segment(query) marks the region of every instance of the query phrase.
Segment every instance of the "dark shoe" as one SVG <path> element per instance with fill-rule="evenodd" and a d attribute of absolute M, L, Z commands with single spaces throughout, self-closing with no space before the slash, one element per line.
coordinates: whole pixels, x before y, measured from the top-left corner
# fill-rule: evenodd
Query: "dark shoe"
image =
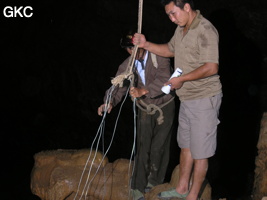
<path fill-rule="evenodd" d="M 172 198 L 178 198 L 182 200 L 185 199 L 188 194 L 188 192 L 184 194 L 180 194 L 175 190 L 177 189 L 173 188 L 172 189 L 159 193 L 158 196 L 159 199 L 168 200 Z"/>

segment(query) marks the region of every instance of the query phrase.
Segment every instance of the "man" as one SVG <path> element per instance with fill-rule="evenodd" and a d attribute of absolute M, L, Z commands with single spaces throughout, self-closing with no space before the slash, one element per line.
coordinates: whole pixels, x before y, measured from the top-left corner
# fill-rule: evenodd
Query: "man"
<path fill-rule="evenodd" d="M 134 86 L 130 88 L 130 95 L 138 100 L 135 102 L 138 104 L 137 129 L 137 152 L 135 158 L 135 167 L 131 183 L 132 193 L 134 200 L 144 200 L 144 192 L 147 192 L 152 187 L 163 183 L 169 161 L 169 150 L 175 112 L 175 105 L 173 95 L 166 95 L 162 93 L 161 88 L 171 75 L 171 68 L 169 58 L 164 58 L 151 53 L 139 47 L 135 60 L 134 72 L 136 75 L 136 81 Z M 98 113 L 101 117 L 103 111 L 107 108 L 108 114 L 112 108 L 118 104 L 127 91 L 127 86 L 123 87 L 117 87 L 111 95 L 111 102 L 109 105 L 103 104 L 98 108 Z M 121 40 L 121 46 L 126 49 L 129 54 L 132 54 L 134 46 L 132 42 L 133 33 L 129 34 Z M 156 111 L 155 114 L 149 114 L 146 109 L 147 104 L 148 106 L 154 105 L 161 110 L 164 118 L 162 123 L 157 122 L 160 115 L 160 111 Z M 127 68 L 130 57 L 129 57 L 120 65 L 116 75 L 117 76 L 123 73 Z M 107 99 L 107 91 L 104 100 Z"/>
<path fill-rule="evenodd" d="M 178 144 L 181 149 L 180 156 L 179 180 L 176 187 L 168 191 L 161 192 L 158 196 L 162 199 L 169 199 L 173 197 L 189 200 L 197 200 L 201 186 L 206 176 L 208 165 L 208 158 L 215 154 L 216 146 L 217 125 L 219 124 L 218 116 L 222 95 L 221 83 L 219 79 L 218 70 L 218 33 L 214 26 L 200 14 L 200 11 L 194 9 L 193 1 L 189 0 L 164 0 L 163 3 L 166 13 L 172 22 L 178 25 L 174 34 L 170 41 L 166 44 L 157 44 L 147 41 L 144 35 L 135 33 L 134 38 L 134 44 L 160 56 L 169 57 L 174 57 L 175 68 L 180 68 L 183 72 L 182 76 L 169 80 L 166 84 L 171 84 L 171 88 L 175 90 L 181 102 L 179 112 L 179 123 L 177 136 Z M 192 175 L 192 185 L 189 184 Z"/>

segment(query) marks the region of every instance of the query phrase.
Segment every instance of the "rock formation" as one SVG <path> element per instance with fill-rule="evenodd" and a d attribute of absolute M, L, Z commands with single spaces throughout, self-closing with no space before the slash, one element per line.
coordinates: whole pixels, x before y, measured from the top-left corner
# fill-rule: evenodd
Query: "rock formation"
<path fill-rule="evenodd" d="M 256 157 L 255 164 L 256 166 L 255 171 L 254 186 L 253 199 L 256 200 L 262 199 L 263 197 L 267 198 L 267 113 L 264 113 L 262 119 L 261 124 L 261 128 L 257 146 L 258 150 L 258 156 Z"/>
<path fill-rule="evenodd" d="M 38 196 L 43 200 L 74 200 L 85 199 L 96 200 L 124 200 L 129 199 L 129 183 L 131 174 L 132 164 L 128 159 L 119 159 L 112 163 L 109 163 L 107 158 L 103 158 L 102 153 L 92 151 L 90 155 L 90 150 L 84 149 L 82 150 L 64 150 L 46 151 L 40 152 L 34 155 L 35 163 L 31 176 L 31 189 L 32 193 Z M 170 183 L 166 183 L 155 187 L 148 193 L 146 193 L 146 200 L 156 200 L 158 192 L 174 187 L 179 177 L 178 174 L 178 166 L 174 169 Z M 209 184 L 206 184 L 201 195 L 201 200 L 211 200 L 211 188 Z M 86 171 L 84 169 L 86 165 Z"/>
<path fill-rule="evenodd" d="M 31 189 L 32 193 L 38 196 L 43 200 L 70 200 L 81 199 L 100 200 L 122 200 L 129 199 L 129 186 L 133 163 L 126 159 L 119 159 L 112 163 L 99 152 L 92 151 L 91 153 L 89 149 L 83 149 L 81 150 L 64 150 L 46 151 L 40 152 L 34 155 L 35 162 L 31 176 Z M 264 113 L 261 123 L 261 129 L 257 146 L 258 150 L 258 155 L 255 161 L 255 174 L 253 196 L 253 200 L 267 200 L 267 113 Z M 179 177 L 179 169 L 177 165 L 173 172 L 170 183 L 166 183 L 155 187 L 148 193 L 145 194 L 146 200 L 157 200 L 157 194 L 160 192 L 175 186 Z M 211 186 L 206 182 L 203 186 L 200 200 L 211 200 Z"/>

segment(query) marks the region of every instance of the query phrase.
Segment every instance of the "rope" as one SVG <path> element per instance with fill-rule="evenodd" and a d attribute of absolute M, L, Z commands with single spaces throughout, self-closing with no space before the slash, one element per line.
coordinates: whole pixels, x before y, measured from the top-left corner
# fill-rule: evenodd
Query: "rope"
<path fill-rule="evenodd" d="M 84 167 L 79 181 L 78 186 L 76 193 L 74 197 L 74 200 L 78 199 L 78 195 L 81 190 L 81 193 L 79 199 L 80 200 L 84 197 L 86 199 L 92 182 L 96 176 L 104 160 L 112 145 L 116 130 L 121 111 L 124 104 L 126 100 L 128 92 L 129 92 L 129 88 L 128 87 L 127 92 L 127 93 L 120 107 L 119 111 L 114 128 L 111 140 L 108 147 L 106 151 L 103 151 L 103 156 L 95 172 L 91 175 L 93 165 L 98 151 L 99 143 L 101 136 L 103 137 L 105 124 L 105 120 L 107 112 L 107 109 L 104 110 L 103 116 L 99 127 L 96 135 L 91 146 L 89 155 L 88 156 L 87 160 Z M 108 97 L 105 102 L 107 106 L 110 102 L 111 98 L 111 94 L 112 94 L 115 87 L 113 86 L 112 85 L 108 91 Z M 97 141 L 94 155 L 92 155 L 93 149 L 93 147 L 96 141 Z M 82 186 L 82 180 L 84 179 L 86 180 L 84 185 L 83 188 L 79 188 Z M 89 163 L 91 156 L 92 158 L 91 164 L 89 164 Z M 87 176 L 86 175 L 86 169 L 88 169 Z M 90 175 L 91 176 L 93 177 L 91 179 Z"/>
<path fill-rule="evenodd" d="M 159 113 L 159 117 L 157 119 L 158 124 L 161 125 L 164 121 L 164 117 L 163 112 L 161 108 L 162 108 L 171 102 L 174 98 L 173 96 L 172 98 L 163 104 L 162 104 L 159 106 L 158 106 L 154 104 L 147 104 L 142 100 L 140 99 L 136 104 L 139 108 L 140 109 L 145 112 L 147 112 L 147 114 L 152 115 L 156 113 L 157 110 Z"/>
<path fill-rule="evenodd" d="M 135 45 L 128 64 L 127 68 L 124 73 L 121 74 L 117 76 L 111 80 L 111 83 L 115 86 L 119 85 L 119 87 L 122 87 L 123 86 L 123 82 L 126 78 L 127 79 L 130 81 L 130 85 L 132 88 L 134 83 L 134 79 L 133 68 L 134 64 L 138 48 L 138 45 Z M 146 112 L 151 115 L 155 114 L 156 111 L 159 111 L 159 115 L 160 114 L 157 120 L 159 125 L 163 123 L 164 119 L 163 113 L 161 109 L 161 108 L 169 103 L 172 99 L 166 103 L 165 102 L 162 106 L 158 106 L 154 104 L 146 104 L 143 100 L 139 99 L 136 104 L 140 109 Z M 141 33 L 142 21 L 143 1 L 144 0 L 139 0 L 138 22 L 138 28 L 137 32 L 140 33 Z"/>
<path fill-rule="evenodd" d="M 89 155 L 88 157 L 85 165 L 80 178 L 78 186 L 77 191 L 74 197 L 74 200 L 76 200 L 77 197 L 80 190 L 81 185 L 82 181 L 83 177 L 84 178 L 87 167 L 89 165 L 89 161 L 91 157 L 92 152 L 94 144 L 96 141 L 96 140 L 98 141 L 97 143 L 96 150 L 91 162 L 87 176 L 86 181 L 83 188 L 82 193 L 80 196 L 79 200 L 81 200 L 81 199 L 85 193 L 88 193 L 85 190 L 88 184 L 90 175 L 91 174 L 91 170 L 94 163 L 95 159 L 98 149 L 99 139 L 100 139 L 101 134 L 103 134 L 103 127 L 105 123 L 105 118 L 107 113 L 107 109 L 105 109 L 105 111 L 103 114 L 102 120 L 99 127 L 96 135 L 91 146 Z M 110 103 L 111 97 L 111 95 L 115 87 L 113 85 L 108 91 L 108 98 L 107 98 L 105 103 L 107 104 Z M 100 162 L 99 167 L 101 166 L 102 160 L 101 163 Z M 98 140 L 96 139 L 99 138 Z M 86 196 L 85 197 L 86 199 Z"/>
<path fill-rule="evenodd" d="M 101 165 L 109 150 L 113 141 L 118 121 L 120 115 L 121 109 L 126 99 L 130 86 L 132 86 L 134 81 L 133 66 L 134 66 L 135 58 L 137 53 L 138 47 L 139 46 L 135 45 L 133 52 L 129 61 L 128 66 L 125 72 L 122 74 L 112 79 L 112 86 L 109 91 L 108 97 L 105 103 L 106 103 L 107 106 L 109 104 L 111 99 L 111 95 L 115 87 L 115 86 L 119 85 L 121 88 L 123 85 L 124 78 L 129 80 L 131 84 L 128 89 L 124 99 L 121 105 L 114 129 L 111 141 L 95 173 L 91 179 L 90 178 L 92 167 L 95 160 L 98 149 L 99 143 L 101 136 L 104 137 L 104 132 L 103 130 L 105 125 L 104 120 L 106 116 L 107 110 L 108 109 L 105 109 L 101 123 L 98 129 L 97 133 L 91 146 L 90 153 L 88 157 L 81 175 L 78 186 L 77 191 L 74 197 L 74 200 L 78 197 L 78 192 L 79 194 L 80 189 L 82 190 L 81 193 L 79 200 L 84 196 L 86 200 L 91 184 L 99 170 Z M 92 149 L 96 141 L 97 141 L 96 150 L 91 162 L 84 186 L 83 188 L 80 188 L 81 187 L 82 179 L 84 178 L 87 167 L 89 165 L 89 161 L 91 157 Z M 143 4 L 143 0 L 139 0 L 139 4 L 138 25 L 138 33 L 141 33 L 141 28 Z M 135 145 L 135 143 L 134 143 L 131 156 L 131 160 L 134 153 Z M 136 131 L 135 129 L 134 140 L 136 139 Z M 135 111 L 133 115 L 136 115 Z M 136 98 L 134 102 L 135 103 L 136 102 Z M 136 120 L 135 117 L 134 120 Z M 104 148 L 103 151 L 104 153 Z M 135 108 L 135 104 L 134 105 Z"/>
<path fill-rule="evenodd" d="M 133 76 L 134 76 L 133 72 L 133 68 L 137 52 L 138 48 L 138 45 L 135 45 L 129 61 L 128 66 L 126 70 L 123 74 L 119 75 L 111 80 L 111 83 L 116 86 L 117 85 L 119 85 L 121 88 L 123 84 L 123 80 L 126 79 L 130 80 L 131 84 L 133 81 Z M 138 28 L 137 33 L 141 33 L 142 24 L 142 20 L 143 4 L 143 0 L 139 0 L 138 18 Z"/>

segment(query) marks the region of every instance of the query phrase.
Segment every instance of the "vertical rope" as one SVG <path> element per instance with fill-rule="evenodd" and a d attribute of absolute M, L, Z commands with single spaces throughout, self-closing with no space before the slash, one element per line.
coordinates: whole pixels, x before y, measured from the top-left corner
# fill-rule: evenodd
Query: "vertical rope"
<path fill-rule="evenodd" d="M 138 18 L 138 27 L 137 32 L 140 33 L 141 33 L 142 29 L 142 21 L 143 5 L 143 0 L 139 0 Z M 131 69 L 127 72 L 132 73 L 133 70 L 132 69 L 134 65 L 135 60 L 138 49 L 138 45 L 135 45 L 134 47 L 133 54 L 132 52 L 131 57 L 129 63 L 130 68 L 129 66 L 129 69 Z M 131 80 L 131 85 L 133 84 L 133 80 Z"/>
<path fill-rule="evenodd" d="M 130 80 L 131 86 L 133 85 L 133 68 L 135 61 L 136 56 L 138 49 L 138 45 L 135 45 L 129 61 L 127 68 L 123 74 L 119 75 L 111 80 L 112 84 L 115 85 L 115 86 L 119 84 L 121 86 L 124 79 L 126 79 Z M 143 5 L 143 0 L 139 0 L 138 18 L 138 27 L 137 32 L 140 33 L 141 33 L 142 27 L 142 23 Z"/>
<path fill-rule="evenodd" d="M 128 94 L 130 88 L 133 84 L 134 79 L 133 76 L 133 68 L 135 61 L 136 56 L 138 49 L 138 45 L 135 45 L 128 64 L 127 68 L 125 72 L 122 76 L 115 77 L 112 81 L 113 86 L 110 88 L 109 92 L 108 97 L 105 103 L 106 103 L 107 106 L 110 102 L 111 95 L 116 85 L 118 84 L 122 85 L 121 82 L 126 78 L 130 81 L 130 85 L 128 89 L 125 97 L 120 108 L 119 112 L 114 129 L 111 141 L 95 173 L 91 179 L 90 181 L 90 177 L 92 168 L 98 150 L 98 146 L 100 141 L 101 136 L 104 137 L 104 129 L 105 125 L 104 120 L 106 116 L 107 110 L 106 108 L 102 119 L 102 120 L 96 135 L 93 142 L 91 146 L 90 153 L 88 157 L 81 175 L 77 190 L 73 200 L 75 200 L 78 196 L 79 190 L 80 192 L 81 183 L 90 160 L 93 147 L 95 142 L 97 141 L 96 150 L 91 162 L 84 187 L 83 188 L 79 200 L 84 197 L 86 199 L 92 182 L 99 170 L 102 163 L 112 144 L 116 129 L 121 110 L 124 103 Z M 142 20 L 143 4 L 143 0 L 139 0 L 138 19 L 138 28 L 137 32 L 141 34 Z M 131 160 L 134 153 L 136 136 L 136 124 L 134 124 L 134 142 L 131 156 L 130 160 Z M 136 123 L 136 113 L 134 108 L 134 123 Z M 133 106 L 135 109 L 136 105 L 136 99 L 134 99 L 134 103 Z M 132 174 L 133 172 L 134 167 L 133 165 Z M 130 161 L 129 168 L 131 164 L 131 162 Z M 104 152 L 104 148 L 103 146 L 103 150 Z M 104 199 L 104 194 L 103 197 Z"/>
<path fill-rule="evenodd" d="M 143 6 L 143 0 L 139 0 L 139 4 L 138 15 L 138 28 L 137 32 L 140 33 L 141 33 L 142 25 L 142 20 Z"/>

